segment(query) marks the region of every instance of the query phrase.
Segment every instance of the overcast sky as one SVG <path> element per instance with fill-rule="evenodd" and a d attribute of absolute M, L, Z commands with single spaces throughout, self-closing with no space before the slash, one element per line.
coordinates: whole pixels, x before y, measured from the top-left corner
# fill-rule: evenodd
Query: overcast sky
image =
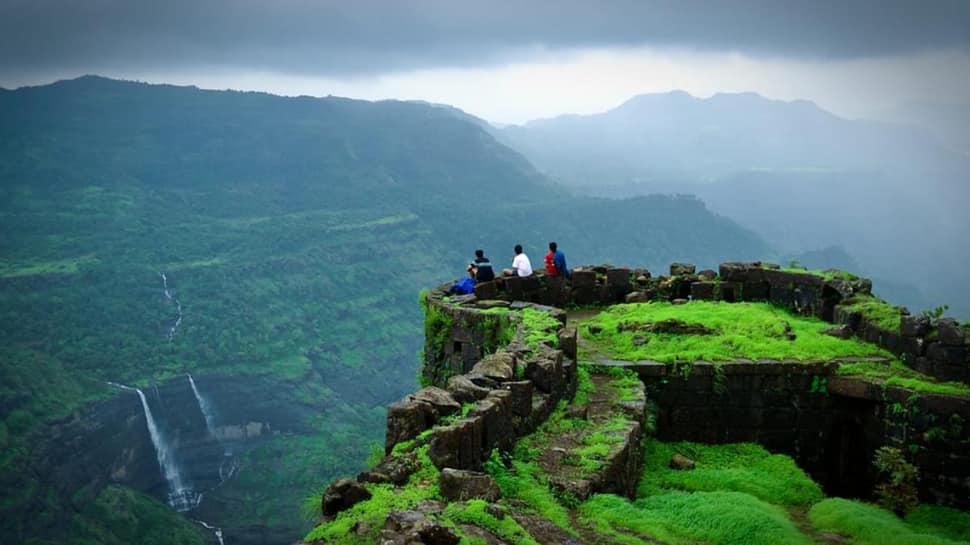
<path fill-rule="evenodd" d="M 908 101 L 970 102 L 970 0 L 878 0 L 598 1 L 428 1 L 185 0 L 0 0 L 0 86 L 10 88 L 88 74 L 216 88 L 264 90 L 280 94 L 338 95 L 365 98 L 420 99 L 451 104 L 492 121 L 510 123 L 567 112 L 590 113 L 611 108 L 635 94 L 682 89 L 702 97 L 719 92 L 755 91 L 773 98 L 813 100 L 829 110 L 851 117 L 872 116 Z"/>

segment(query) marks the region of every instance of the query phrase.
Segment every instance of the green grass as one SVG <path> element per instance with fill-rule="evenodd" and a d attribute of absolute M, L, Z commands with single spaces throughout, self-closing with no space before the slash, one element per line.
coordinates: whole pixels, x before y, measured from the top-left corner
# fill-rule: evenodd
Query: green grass
<path fill-rule="evenodd" d="M 365 485 L 372 495 L 370 499 L 360 502 L 349 509 L 338 514 L 334 520 L 316 527 L 305 536 L 304 541 L 323 541 L 329 544 L 338 544 L 355 545 L 361 543 L 375 543 L 389 511 L 413 509 L 421 501 L 441 498 L 438 486 L 438 471 L 427 456 L 428 445 L 415 449 L 420 467 L 410 478 L 406 486 L 398 487 L 388 484 L 369 484 Z M 356 535 L 351 529 L 359 522 L 366 524 L 370 529 L 370 534 L 365 536 Z"/>
<path fill-rule="evenodd" d="M 856 280 L 860 277 L 848 272 L 839 270 L 821 270 L 792 267 L 785 267 L 778 269 L 782 272 L 805 274 L 820 277 L 826 280 L 840 279 L 849 280 Z"/>
<path fill-rule="evenodd" d="M 484 510 L 488 503 L 483 500 L 471 500 L 463 504 L 448 504 L 443 513 L 443 517 L 453 522 L 471 524 L 487 530 L 506 542 L 527 545 L 538 545 L 537 541 L 512 518 L 507 516 L 499 519 Z"/>
<path fill-rule="evenodd" d="M 875 297 L 869 296 L 862 295 L 851 297 L 839 305 L 844 309 L 861 313 L 864 319 L 868 322 L 874 323 L 882 329 L 894 332 L 898 332 L 901 325 L 901 312 L 899 308 L 892 305 Z"/>
<path fill-rule="evenodd" d="M 888 386 L 896 386 L 914 390 L 918 392 L 957 395 L 970 395 L 970 386 L 959 382 L 937 382 L 933 379 L 914 370 L 895 360 L 891 360 L 888 365 L 874 362 L 866 362 L 842 364 L 837 371 L 838 375 L 857 376 L 878 381 Z"/>
<path fill-rule="evenodd" d="M 767 303 L 723 303 L 697 301 L 682 305 L 655 303 L 616 305 L 580 326 L 580 332 L 598 351 L 615 359 L 628 361 L 653 360 L 668 363 L 699 360 L 728 361 L 740 358 L 761 358 L 803 360 L 828 360 L 843 357 L 868 356 L 890 356 L 887 352 L 855 339 L 843 340 L 820 333 L 831 325 L 817 319 L 794 316 Z M 656 333 L 641 331 L 617 331 L 621 324 L 646 324 L 674 318 L 690 324 L 699 324 L 715 330 L 715 334 L 699 335 Z M 791 341 L 784 335 L 786 323 L 797 337 Z M 589 325 L 601 326 L 602 331 L 596 335 L 590 332 Z M 642 337 L 647 341 L 639 346 L 634 344 L 634 337 Z"/>
<path fill-rule="evenodd" d="M 762 500 L 781 505 L 804 505 L 813 503 L 822 499 L 821 489 L 788 456 L 771 454 L 759 445 L 748 443 L 717 445 L 706 445 L 688 442 L 668 443 L 652 440 L 646 446 L 644 470 L 638 488 L 638 496 L 645 497 L 661 494 L 671 490 L 692 492 L 699 491 L 731 491 L 745 493 Z M 681 471 L 670 469 L 667 464 L 675 452 L 696 461 L 697 466 L 693 471 Z"/>
<path fill-rule="evenodd" d="M 558 320 L 548 313 L 543 311 L 530 308 L 523 308 L 520 313 L 522 321 L 524 325 L 524 339 L 527 345 L 534 350 L 541 342 L 555 348 L 558 346 L 558 330 L 563 326 Z"/>
<path fill-rule="evenodd" d="M 966 544 L 967 529 L 970 524 L 970 514 L 923 507 L 919 509 L 907 520 L 901 520 L 892 513 L 870 504 L 839 498 L 824 499 L 809 510 L 809 519 L 815 527 L 822 531 L 838 533 L 849 537 L 853 545 L 951 545 Z M 936 514 L 944 514 L 940 519 L 936 518 Z"/>
<path fill-rule="evenodd" d="M 580 507 L 579 512 L 584 519 L 606 525 L 614 530 L 622 529 L 653 538 L 670 545 L 691 545 L 697 543 L 716 545 L 812 545 L 812 541 L 800 532 L 782 508 L 740 492 L 670 492 L 666 494 L 639 499 L 633 502 L 614 495 L 596 495 Z"/>

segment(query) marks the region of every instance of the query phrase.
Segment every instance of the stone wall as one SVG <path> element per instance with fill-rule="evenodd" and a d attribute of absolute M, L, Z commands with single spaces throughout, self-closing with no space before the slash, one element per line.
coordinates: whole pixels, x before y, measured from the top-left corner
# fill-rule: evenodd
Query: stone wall
<path fill-rule="evenodd" d="M 447 297 L 447 286 L 440 286 L 425 294 L 426 326 L 425 362 L 422 376 L 429 386 L 389 406 L 385 444 L 386 453 L 391 453 L 396 445 L 414 438 L 429 430 L 429 456 L 438 468 L 469 469 L 478 470 L 494 448 L 510 447 L 516 438 L 529 434 L 549 416 L 560 400 L 572 398 L 576 387 L 576 332 L 565 328 L 565 313 L 557 308 L 527 303 L 499 305 L 501 313 L 478 307 L 474 297 Z M 544 343 L 530 347 L 523 340 L 524 326 L 514 310 L 530 307 L 549 313 L 558 319 L 556 347 Z"/>
<path fill-rule="evenodd" d="M 648 270 L 601 266 L 576 268 L 570 280 L 538 273 L 530 278 L 499 278 L 476 286 L 474 295 L 448 296 L 446 284 L 423 294 L 426 317 L 422 381 L 425 387 L 388 407 L 386 456 L 375 469 L 359 474 L 356 481 L 405 483 L 414 466 L 413 447 L 427 443 L 429 457 L 436 468 L 478 471 L 494 450 L 507 448 L 545 421 L 560 401 L 571 399 L 576 389 L 577 332 L 567 327 L 564 306 L 603 307 L 622 302 L 669 300 L 765 301 L 845 326 L 844 330 L 903 355 L 909 364 L 934 370 L 943 362 L 966 371 L 966 340 L 959 324 L 942 321 L 938 327 L 905 318 L 900 332 L 873 331 L 873 325 L 839 306 L 851 296 L 872 293 L 867 279 L 829 278 L 758 263 L 724 263 L 717 271 L 698 271 L 690 264 L 672 264 L 669 276 L 654 277 Z M 794 458 L 833 494 L 868 497 L 876 480 L 871 458 L 878 447 L 890 444 L 906 451 L 922 472 L 921 491 L 924 500 L 970 509 L 970 396 L 918 395 L 907 389 L 883 387 L 864 379 L 836 376 L 837 362 L 740 361 L 724 363 L 696 362 L 687 368 L 651 362 L 621 363 L 638 371 L 654 407 L 659 438 L 713 443 L 751 441 Z M 528 347 L 524 340 L 525 325 L 516 311 L 530 307 L 557 317 L 556 342 Z M 627 484 L 636 481 L 640 468 L 628 468 Z"/>
<path fill-rule="evenodd" d="M 728 363 L 695 362 L 692 366 L 676 368 L 658 362 L 641 362 L 627 366 L 639 373 L 656 408 L 657 436 L 663 440 L 711 443 L 757 442 L 771 451 L 790 455 L 832 494 L 864 497 L 870 495 L 877 478 L 871 462 L 876 449 L 882 446 L 900 447 L 921 471 L 920 492 L 924 501 L 970 509 L 970 424 L 970 397 L 916 393 L 902 388 L 883 387 L 861 378 L 834 375 L 838 362 L 812 363 L 760 361 L 740 361 Z"/>
<path fill-rule="evenodd" d="M 546 276 L 541 271 L 529 278 L 501 278 L 475 286 L 475 296 L 480 301 L 526 301 L 555 306 L 606 306 L 617 303 L 683 299 L 723 301 L 727 302 L 764 301 L 786 308 L 798 314 L 812 316 L 847 328 L 846 333 L 878 345 L 898 356 L 909 367 L 942 380 L 970 383 L 970 328 L 948 319 L 933 322 L 928 318 L 903 314 L 899 330 L 887 330 L 840 303 L 856 295 L 871 295 L 872 283 L 869 279 L 835 275 L 830 278 L 807 272 L 780 269 L 776 264 L 730 262 L 719 265 L 719 271 L 697 271 L 693 265 L 678 263 L 672 264 L 668 276 L 653 277 L 649 270 L 612 267 L 607 265 L 577 268 L 570 279 Z"/>

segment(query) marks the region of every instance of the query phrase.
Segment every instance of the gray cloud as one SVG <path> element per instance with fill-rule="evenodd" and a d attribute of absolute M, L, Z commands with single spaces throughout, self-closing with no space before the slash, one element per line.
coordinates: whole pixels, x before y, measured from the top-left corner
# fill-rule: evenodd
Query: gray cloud
<path fill-rule="evenodd" d="M 702 51 L 717 50 L 806 59 L 842 59 L 901 54 L 943 48 L 970 50 L 970 2 L 959 0 L 740 0 L 732 2 L 689 0 L 540 1 L 370 0 L 324 1 L 295 0 L 4 0 L 0 5 L 0 81 L 15 79 L 17 74 L 64 71 L 159 70 L 214 67 L 260 69 L 303 74 L 344 76 L 423 68 L 488 65 L 511 59 L 523 60 L 523 52 L 591 47 L 641 46 L 678 47 Z"/>

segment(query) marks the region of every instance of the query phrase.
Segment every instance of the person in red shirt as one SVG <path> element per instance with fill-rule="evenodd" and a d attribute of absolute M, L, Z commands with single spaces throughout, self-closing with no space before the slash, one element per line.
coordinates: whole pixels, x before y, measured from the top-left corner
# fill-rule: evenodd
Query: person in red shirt
<path fill-rule="evenodd" d="M 549 247 L 550 251 L 546 254 L 544 260 L 545 264 L 545 268 L 547 275 L 554 276 L 560 275 L 561 273 L 558 269 L 555 262 L 555 253 L 557 249 L 557 246 L 555 242 L 550 242 Z"/>

